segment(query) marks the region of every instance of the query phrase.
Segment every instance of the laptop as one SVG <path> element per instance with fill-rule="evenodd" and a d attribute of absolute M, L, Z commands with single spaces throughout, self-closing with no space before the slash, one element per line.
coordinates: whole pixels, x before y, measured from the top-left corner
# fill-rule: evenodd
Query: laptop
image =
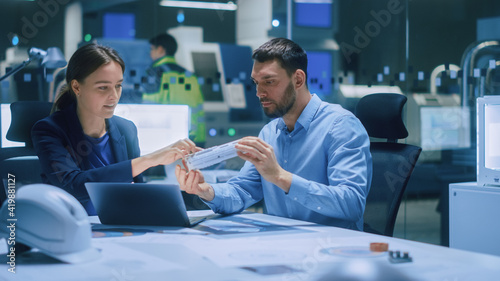
<path fill-rule="evenodd" d="M 87 182 L 85 186 L 99 218 L 102 224 L 117 225 L 141 225 L 191 227 L 205 220 L 208 217 L 195 217 L 189 218 L 186 210 L 181 191 L 178 185 L 174 184 L 125 183 L 95 182 Z"/>

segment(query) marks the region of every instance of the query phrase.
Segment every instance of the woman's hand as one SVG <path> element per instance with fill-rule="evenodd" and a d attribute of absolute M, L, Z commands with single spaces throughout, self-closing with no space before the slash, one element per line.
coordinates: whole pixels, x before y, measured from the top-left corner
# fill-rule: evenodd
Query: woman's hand
<path fill-rule="evenodd" d="M 133 178 L 149 168 L 154 167 L 160 165 L 167 165 L 172 163 L 179 159 L 183 158 L 189 154 L 202 150 L 201 148 L 197 147 L 191 140 L 187 139 L 183 139 L 163 148 L 146 155 L 136 158 L 132 160 L 132 170 Z"/>
<path fill-rule="evenodd" d="M 167 165 L 172 163 L 179 159 L 183 158 L 189 154 L 202 150 L 202 149 L 196 146 L 193 141 L 188 139 L 184 139 L 176 142 L 168 146 L 149 154 L 153 157 L 158 161 L 158 165 Z"/>

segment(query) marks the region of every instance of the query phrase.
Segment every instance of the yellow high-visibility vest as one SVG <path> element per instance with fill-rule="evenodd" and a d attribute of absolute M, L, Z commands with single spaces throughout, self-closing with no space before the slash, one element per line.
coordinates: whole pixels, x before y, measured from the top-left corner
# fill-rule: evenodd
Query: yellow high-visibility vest
<path fill-rule="evenodd" d="M 164 104 L 177 104 L 188 105 L 191 110 L 191 122 L 190 139 L 197 143 L 204 143 L 206 139 L 205 118 L 203 107 L 203 97 L 197 77 L 192 73 L 177 64 L 174 57 L 166 56 L 156 61 L 148 71 L 149 80 L 142 84 L 145 91 L 142 96 L 143 101 Z"/>

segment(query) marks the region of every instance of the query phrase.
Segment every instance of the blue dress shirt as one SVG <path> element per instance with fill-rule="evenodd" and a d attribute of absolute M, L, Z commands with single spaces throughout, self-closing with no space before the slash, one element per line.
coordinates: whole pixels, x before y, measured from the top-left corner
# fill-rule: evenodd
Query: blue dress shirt
<path fill-rule="evenodd" d="M 273 147 L 279 165 L 294 175 L 288 194 L 278 187 L 261 177 L 254 165 L 247 161 L 237 176 L 222 184 L 213 184 L 215 198 L 206 204 L 217 213 L 238 213 L 264 198 L 268 214 L 352 229 L 362 230 L 364 208 L 372 177 L 372 164 L 369 138 L 362 124 L 354 115 L 339 105 L 322 102 L 318 96 L 314 95 L 297 120 L 293 132 L 288 130 L 282 118 L 274 119 L 261 130 L 259 137 Z"/>

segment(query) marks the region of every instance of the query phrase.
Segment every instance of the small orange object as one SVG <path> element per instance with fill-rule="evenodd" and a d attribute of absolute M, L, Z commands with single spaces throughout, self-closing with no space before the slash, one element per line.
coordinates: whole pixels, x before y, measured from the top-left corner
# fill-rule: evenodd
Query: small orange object
<path fill-rule="evenodd" d="M 370 251 L 379 252 L 383 252 L 388 251 L 388 243 L 370 243 Z"/>

